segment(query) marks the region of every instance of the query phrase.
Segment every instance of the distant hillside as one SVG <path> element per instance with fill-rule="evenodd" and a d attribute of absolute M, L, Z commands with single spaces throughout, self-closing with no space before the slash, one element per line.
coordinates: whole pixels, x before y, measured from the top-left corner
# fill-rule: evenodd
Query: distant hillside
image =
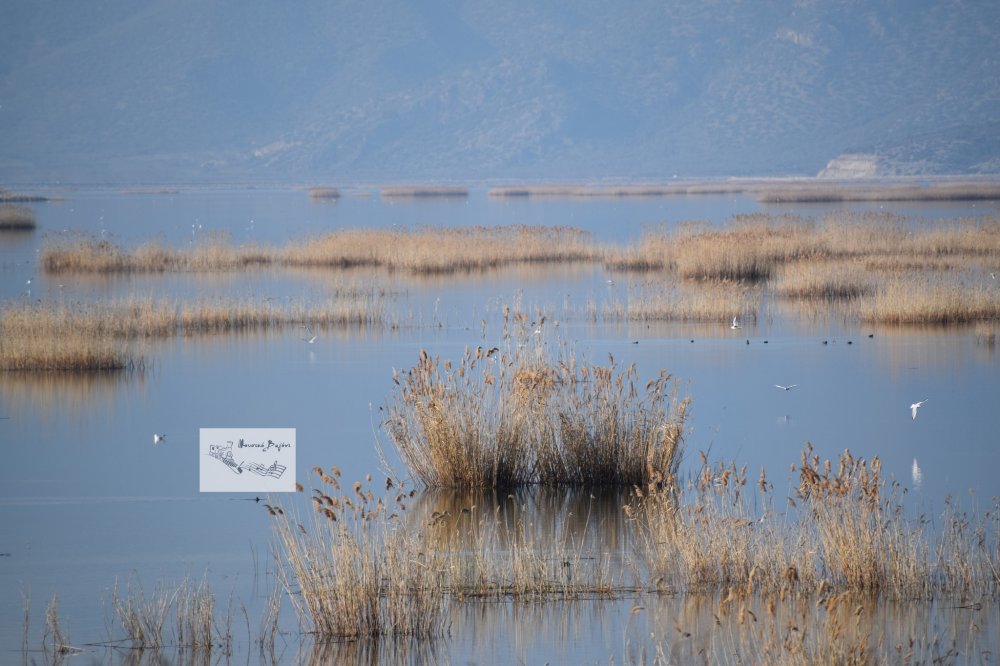
<path fill-rule="evenodd" d="M 0 183 L 273 180 L 299 181 L 656 178 L 682 176 L 815 175 L 841 154 L 874 155 L 879 175 L 1000 172 L 1000 2 L 768 1 L 639 0 L 627 3 L 516 0 L 504 3 L 388 0 L 371 2 L 192 0 L 31 1 L 0 4 Z"/>

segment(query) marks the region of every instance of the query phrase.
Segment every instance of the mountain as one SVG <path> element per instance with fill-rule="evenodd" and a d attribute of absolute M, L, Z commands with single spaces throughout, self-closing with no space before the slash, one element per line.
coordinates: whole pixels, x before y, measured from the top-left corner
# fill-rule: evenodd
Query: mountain
<path fill-rule="evenodd" d="M 999 173 L 1000 161 L 1000 3 L 953 0 L 797 0 L 637 0 L 625 2 L 518 0 L 495 3 L 474 1 L 170 0 L 31 1 L 0 4 L 0 182 L 302 181 L 664 178 L 671 176 L 815 175 L 840 154 L 873 155 L 880 175 Z"/>

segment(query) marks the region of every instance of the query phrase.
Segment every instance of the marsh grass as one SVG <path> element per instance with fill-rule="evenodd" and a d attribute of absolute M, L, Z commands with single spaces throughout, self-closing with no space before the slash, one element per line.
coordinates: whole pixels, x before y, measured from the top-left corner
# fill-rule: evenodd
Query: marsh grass
<path fill-rule="evenodd" d="M 989 284 L 966 284 L 937 276 L 916 273 L 905 278 L 895 277 L 884 281 L 876 287 L 870 297 L 862 299 L 853 304 L 852 311 L 860 321 L 896 324 L 963 324 L 981 321 L 996 321 L 1000 316 L 1000 290 Z"/>
<path fill-rule="evenodd" d="M 214 648 L 230 649 L 232 640 L 231 625 L 219 623 L 215 616 L 215 597 L 205 580 L 196 585 L 186 578 L 179 586 L 158 585 L 155 591 L 147 596 L 138 583 L 129 582 L 124 597 L 119 594 L 117 580 L 111 592 L 111 606 L 131 648 L 140 652 L 147 650 L 156 651 L 165 646 L 209 652 Z M 174 634 L 172 642 L 163 636 L 172 610 L 174 619 Z"/>
<path fill-rule="evenodd" d="M 60 370 L 143 370 L 150 363 L 141 349 L 142 341 L 181 335 L 284 329 L 290 327 L 315 326 L 319 329 L 350 326 L 367 327 L 382 321 L 384 307 L 381 290 L 343 286 L 339 296 L 317 305 L 300 302 L 278 303 L 253 299 L 235 300 L 209 299 L 178 304 L 170 301 L 137 298 L 86 303 L 14 303 L 0 310 L 0 369 L 31 371 Z"/>
<path fill-rule="evenodd" d="M 434 638 L 448 634 L 448 611 L 452 602 L 465 600 L 515 599 L 523 601 L 563 600 L 613 596 L 638 589 L 624 582 L 622 572 L 607 552 L 593 551 L 571 534 L 555 535 L 533 524 L 515 500 L 494 506 L 469 504 L 414 521 L 408 519 L 415 493 L 406 490 L 404 484 L 389 477 L 383 487 L 375 488 L 370 480 L 342 486 L 338 469 L 313 469 L 321 484 L 312 493 L 313 517 L 305 524 L 289 510 L 269 505 L 283 579 L 303 626 L 319 638 Z"/>
<path fill-rule="evenodd" d="M 655 476 L 669 474 L 677 463 L 683 438 L 687 399 L 678 399 L 677 383 L 665 372 L 641 386 L 634 365 L 621 369 L 609 355 L 609 365 L 579 363 L 574 352 L 555 341 L 546 341 L 545 316 L 529 323 L 526 315 L 505 309 L 502 347 L 469 349 L 454 363 L 420 352 L 418 364 L 402 375 L 394 371 L 395 394 L 386 409 L 385 432 L 416 479 L 430 488 L 510 488 L 528 484 L 627 485 L 646 482 Z"/>
<path fill-rule="evenodd" d="M 973 519 L 947 506 L 943 519 L 947 527 L 938 539 L 928 531 L 926 520 L 906 518 L 899 502 L 903 487 L 882 477 L 880 459 L 863 460 L 846 451 L 834 462 L 816 457 L 808 444 L 802 453 L 795 495 L 779 513 L 774 505 L 773 488 L 763 469 L 756 480 L 748 479 L 745 468 L 709 464 L 703 454 L 701 471 L 686 485 L 637 488 L 634 500 L 626 506 L 627 514 L 638 522 L 643 538 L 641 550 L 649 566 L 650 575 L 676 589 L 706 592 L 723 591 L 722 606 L 751 594 L 773 595 L 782 600 L 804 595 L 825 600 L 845 593 L 881 596 L 892 599 L 928 599 L 943 595 L 960 599 L 996 595 L 1000 587 L 997 519 L 993 510 Z"/>
<path fill-rule="evenodd" d="M 509 226 L 495 227 L 473 226 L 456 228 L 422 228 L 411 230 L 345 230 L 287 245 L 279 254 L 279 263 L 288 266 L 320 266 L 340 268 L 366 267 L 381 267 L 396 271 L 427 275 L 489 270 L 515 264 L 562 263 L 593 260 L 597 252 L 587 233 L 572 227 Z"/>
<path fill-rule="evenodd" d="M 445 274 L 493 269 L 514 264 L 559 263 L 593 260 L 599 253 L 585 232 L 569 227 L 505 226 L 499 227 L 425 228 L 410 230 L 342 230 L 275 248 L 257 245 L 232 245 L 224 234 L 202 234 L 192 248 L 172 248 L 153 241 L 129 250 L 109 240 L 73 233 L 61 234 L 45 238 L 39 262 L 48 273 L 150 273 L 184 271 L 224 271 L 268 267 L 321 267 L 341 269 L 375 267 L 418 274 Z"/>
<path fill-rule="evenodd" d="M 885 201 L 967 201 L 1000 199 L 1000 183 L 994 181 L 962 180 L 955 182 L 937 182 L 926 185 L 907 183 L 846 183 L 842 181 L 829 181 L 814 180 L 762 188 L 757 193 L 758 200 L 765 203 L 788 202 Z"/>
<path fill-rule="evenodd" d="M 382 636 L 431 637 L 443 635 L 447 632 L 446 603 L 438 573 L 442 565 L 433 554 L 423 547 L 421 536 L 399 528 L 399 513 L 405 511 L 409 497 L 400 483 L 386 484 L 386 498 L 375 496 L 370 486 L 357 482 L 351 491 L 341 491 L 338 470 L 328 472 L 315 468 L 324 486 L 313 491 L 315 511 L 308 527 L 280 507 L 266 507 L 275 518 L 276 550 L 282 556 L 280 571 L 293 604 L 302 624 L 320 638 L 370 638 Z M 395 499 L 388 492 L 394 489 Z"/>
<path fill-rule="evenodd" d="M 468 196 L 468 188 L 460 186 L 420 185 L 397 185 L 395 186 L 387 186 L 380 188 L 380 196 L 384 198 L 434 198 L 438 197 L 453 198 L 463 198 Z"/>
<path fill-rule="evenodd" d="M 77 649 L 69 645 L 68 640 L 61 627 L 59 622 L 58 607 L 58 598 L 54 593 L 45 611 L 45 627 L 42 639 L 43 648 L 47 653 L 50 639 L 53 652 L 56 656 L 78 651 Z"/>
<path fill-rule="evenodd" d="M 715 280 L 700 282 L 656 281 L 647 288 L 630 291 L 625 301 L 613 300 L 606 303 L 599 309 L 595 303 L 591 309 L 595 319 L 598 315 L 607 320 L 627 319 L 637 321 L 730 322 L 733 316 L 737 316 L 742 323 L 757 321 L 762 299 L 762 290 L 758 287 L 740 282 Z"/>
<path fill-rule="evenodd" d="M 341 194 L 338 188 L 323 186 L 321 187 L 313 187 L 308 190 L 309 196 L 312 200 L 326 201 L 334 201 L 340 198 Z"/>
<path fill-rule="evenodd" d="M 22 231 L 33 230 L 36 226 L 36 219 L 34 211 L 27 206 L 10 204 L 0 204 L 0 231 Z"/>

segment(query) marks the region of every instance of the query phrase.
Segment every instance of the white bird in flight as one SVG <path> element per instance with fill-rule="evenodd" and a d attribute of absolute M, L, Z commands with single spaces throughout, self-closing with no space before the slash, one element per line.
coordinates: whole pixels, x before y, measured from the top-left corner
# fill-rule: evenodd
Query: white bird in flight
<path fill-rule="evenodd" d="M 154 445 L 162 442 L 166 440 L 166 435 L 163 435 L 154 433 L 153 437 L 153 441 Z"/>
<path fill-rule="evenodd" d="M 920 407 L 928 401 L 928 399 L 924 399 L 924 400 L 914 403 L 910 405 L 912 419 L 915 420 L 917 416 L 917 413 Z"/>
<path fill-rule="evenodd" d="M 306 331 L 312 336 L 309 338 L 302 338 L 303 341 L 309 344 L 313 344 L 319 336 L 313 333 L 310 327 L 306 325 L 302 325 L 302 328 L 306 329 Z"/>
<path fill-rule="evenodd" d="M 733 317 L 731 325 L 731 329 L 735 330 L 741 328 L 741 326 L 738 321 L 738 315 Z"/>
<path fill-rule="evenodd" d="M 797 384 L 788 385 L 788 386 L 781 385 L 775 384 L 775 388 L 776 387 L 785 391 L 788 391 L 797 386 Z"/>

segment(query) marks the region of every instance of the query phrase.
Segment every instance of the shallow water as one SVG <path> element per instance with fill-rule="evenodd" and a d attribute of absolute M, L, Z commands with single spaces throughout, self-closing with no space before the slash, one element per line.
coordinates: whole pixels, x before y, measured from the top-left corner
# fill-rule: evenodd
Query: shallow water
<path fill-rule="evenodd" d="M 906 485 L 908 509 L 935 517 L 949 493 L 971 509 L 986 510 L 999 492 L 1000 357 L 968 328 L 930 329 L 859 328 L 829 316 L 800 317 L 777 306 L 738 332 L 720 324 L 604 323 L 587 318 L 585 304 L 629 297 L 630 281 L 617 276 L 613 286 L 598 266 L 562 266 L 508 270 L 469 277 L 420 279 L 359 273 L 345 279 L 384 284 L 393 326 L 322 330 L 315 344 L 306 345 L 297 329 L 252 334 L 180 337 L 148 344 L 151 369 L 126 376 L 0 376 L 0 535 L 0 662 L 19 660 L 24 616 L 22 594 L 30 596 L 29 647 L 39 646 L 47 601 L 58 593 L 61 622 L 73 645 L 121 637 L 106 604 L 112 587 L 140 581 L 144 588 L 206 578 L 222 606 L 232 599 L 238 662 L 263 660 L 242 636 L 253 635 L 273 579 L 270 524 L 264 508 L 248 497 L 198 492 L 198 432 L 202 427 L 293 427 L 297 429 L 299 479 L 309 487 L 309 467 L 338 465 L 350 481 L 378 471 L 379 408 L 392 396 L 391 370 L 413 366 L 420 349 L 457 360 L 466 346 L 497 344 L 502 307 L 514 303 L 552 313 L 542 344 L 571 341 L 582 356 L 602 364 L 610 352 L 620 366 L 635 362 L 643 380 L 667 368 L 693 400 L 682 473 L 697 470 L 698 453 L 748 466 L 752 479 L 764 466 L 780 498 L 795 486 L 787 471 L 808 441 L 822 457 L 834 457 L 845 448 L 862 457 L 881 456 L 885 471 Z M 43 235 L 68 227 L 132 244 L 158 237 L 172 244 L 188 243 L 200 233 L 224 229 L 235 239 L 276 243 L 340 228 L 482 224 L 578 225 L 603 241 L 626 243 L 651 226 L 701 219 L 720 224 L 734 214 L 764 210 L 752 199 L 741 197 L 497 201 L 474 189 L 468 199 L 384 202 L 376 196 L 345 196 L 335 203 L 313 203 L 303 190 L 191 190 L 172 195 L 128 195 L 115 191 L 68 192 L 66 201 L 35 205 L 40 228 L 32 234 L 0 235 L 0 299 L 85 299 L 121 296 L 322 298 L 332 283 L 324 271 L 280 271 L 249 274 L 140 276 L 86 279 L 43 276 L 33 263 Z M 453 606 L 450 636 L 432 644 L 302 646 L 293 614 L 285 608 L 279 662 L 291 663 L 327 657 L 382 662 L 623 662 L 662 649 L 682 660 L 702 660 L 699 650 L 679 644 L 673 618 L 683 617 L 702 641 L 731 641 L 691 599 L 644 597 L 640 599 L 525 605 L 510 602 Z M 901 635 L 938 623 L 967 621 L 929 607 L 915 618 L 882 605 L 886 626 L 899 621 Z M 981 202 L 891 208 L 922 219 L 956 218 L 996 208 Z M 996 646 L 997 618 L 991 611 L 963 656 L 976 662 L 975 650 Z M 125 661 L 125 655 L 90 646 L 93 661 Z M 929 397 L 917 420 L 910 419 L 909 403 Z M 766 209 L 820 215 L 831 207 Z M 557 516 L 566 509 L 542 502 L 538 516 Z M 919 489 L 911 476 L 914 458 L 923 472 Z M 168 442 L 154 447 L 152 433 L 168 433 Z M 773 385 L 799 384 L 786 393 Z"/>

